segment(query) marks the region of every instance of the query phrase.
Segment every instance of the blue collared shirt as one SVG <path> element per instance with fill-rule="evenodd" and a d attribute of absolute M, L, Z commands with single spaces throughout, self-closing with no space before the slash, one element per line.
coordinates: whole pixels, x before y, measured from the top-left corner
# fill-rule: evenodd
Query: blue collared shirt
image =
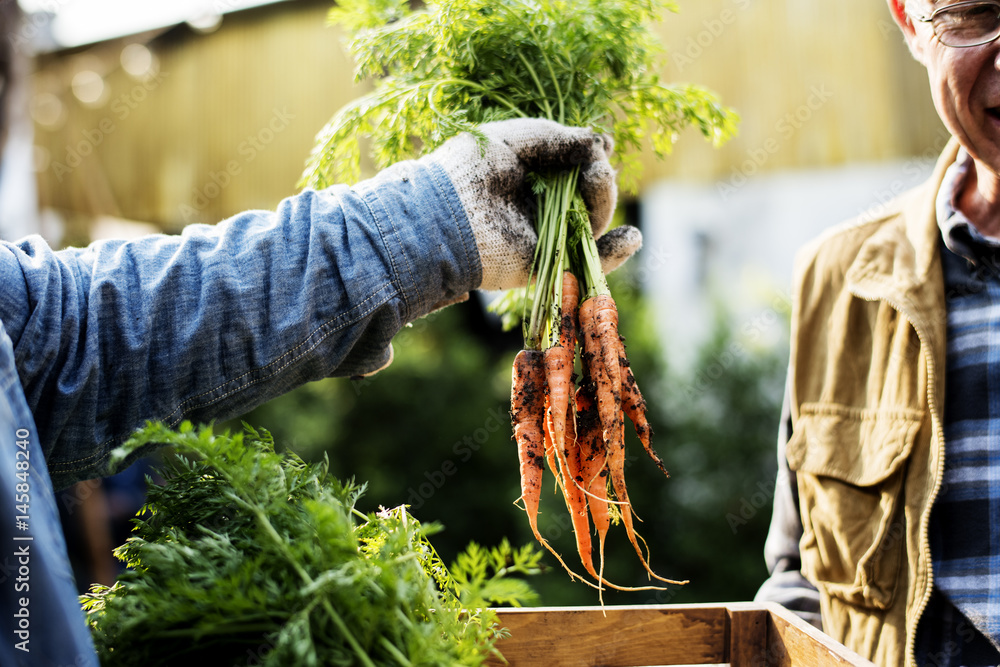
<path fill-rule="evenodd" d="M 191 226 L 178 236 L 153 236 L 130 242 L 107 241 L 55 253 L 36 237 L 0 247 L 0 665 L 97 665 L 96 657 L 80 610 L 52 490 L 108 473 L 108 454 L 148 420 L 219 420 L 230 418 L 306 382 L 327 377 L 358 375 L 376 371 L 391 360 L 391 338 L 403 325 L 477 288 L 483 272 L 472 231 L 452 184 L 441 169 L 405 162 L 358 186 L 304 192 L 282 202 L 275 212 L 245 212 L 215 226 Z"/>
<path fill-rule="evenodd" d="M 1000 241 L 982 235 L 956 205 L 972 161 L 964 149 L 947 171 L 938 194 L 936 212 L 942 235 L 942 262 L 947 308 L 946 398 L 943 415 L 945 462 L 942 484 L 931 515 L 930 538 L 935 587 L 918 629 L 916 653 L 918 663 L 942 666 L 1000 665 L 1000 655 L 995 647 L 1000 639 L 1000 490 L 1000 476 L 1000 385 Z"/>

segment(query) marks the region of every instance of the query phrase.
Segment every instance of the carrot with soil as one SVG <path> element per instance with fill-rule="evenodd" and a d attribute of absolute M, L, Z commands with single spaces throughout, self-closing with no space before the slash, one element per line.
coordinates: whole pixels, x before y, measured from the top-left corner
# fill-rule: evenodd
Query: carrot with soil
<path fill-rule="evenodd" d="M 586 339 L 590 346 L 588 350 L 591 358 L 599 354 L 604 362 L 604 367 L 611 385 L 603 390 L 608 393 L 608 401 L 612 400 L 633 423 L 636 433 L 647 454 L 665 476 L 670 477 L 662 460 L 651 446 L 652 429 L 646 417 L 646 404 L 639 389 L 625 351 L 624 342 L 618 328 L 619 320 L 617 306 L 610 294 L 599 293 L 581 304 L 581 325 L 587 333 Z M 614 428 L 617 424 L 605 424 L 605 428 Z"/>
<path fill-rule="evenodd" d="M 619 366 L 609 367 L 605 362 L 609 355 L 605 353 L 605 342 L 597 326 L 597 309 L 599 305 L 597 295 L 585 299 L 580 305 L 580 326 L 584 352 L 581 358 L 586 369 L 585 373 L 594 384 L 597 407 L 604 438 L 609 450 L 620 445 L 620 423 L 622 418 L 621 401 L 621 384 L 619 372 Z"/>
<path fill-rule="evenodd" d="M 583 277 L 582 297 L 579 312 L 580 326 L 585 351 L 583 355 L 585 386 L 592 389 L 603 437 L 605 469 L 618 503 L 617 507 L 628 538 L 649 576 L 664 582 L 674 584 L 687 583 L 658 576 L 651 568 L 639 542 L 642 538 L 635 531 L 633 519 L 635 515 L 625 481 L 624 409 L 626 402 L 641 424 L 644 420 L 644 402 L 640 405 L 641 400 L 618 330 L 618 312 L 602 270 L 596 244 L 588 226 L 584 224 L 579 214 L 572 217 L 572 235 L 577 242 L 579 251 L 575 256 L 578 270 Z M 649 442 L 650 429 L 647 422 L 641 429 L 646 437 L 643 446 L 662 470 L 667 472 Z M 629 399 L 623 401 L 623 387 L 627 387 Z M 584 403 L 591 397 L 583 393 Z M 622 380 L 623 368 L 627 379 Z"/>
<path fill-rule="evenodd" d="M 563 483 L 567 482 L 567 429 L 573 426 L 574 415 L 571 397 L 574 391 L 573 379 L 576 348 L 576 315 L 579 292 L 577 280 L 571 272 L 563 271 L 561 283 L 561 295 L 556 294 L 554 298 L 560 298 L 561 306 L 558 319 L 559 327 L 552 330 L 558 337 L 558 341 L 543 352 L 548 393 L 548 401 L 547 405 L 553 450 L 558 461 Z"/>
<path fill-rule="evenodd" d="M 601 586 L 604 582 L 593 566 L 587 498 L 581 485 L 583 479 L 581 475 L 582 463 L 580 446 L 577 437 L 575 390 L 573 381 L 579 292 L 578 282 L 574 274 L 569 271 L 563 271 L 561 281 L 561 295 L 556 295 L 561 304 L 556 321 L 558 325 L 558 343 L 547 348 L 544 353 L 549 396 L 548 407 L 554 448 L 560 469 L 552 471 L 560 477 L 565 501 L 572 520 L 578 554 L 585 569 Z"/>
<path fill-rule="evenodd" d="M 606 466 L 608 455 L 601 425 L 595 402 L 593 384 L 585 380 L 577 390 L 575 399 L 577 419 L 577 440 L 581 458 L 581 466 L 578 474 L 581 487 L 588 496 L 588 501 L 595 525 L 602 543 L 610 525 L 610 519 L 608 515 L 607 472 Z"/>
<path fill-rule="evenodd" d="M 581 484 L 583 477 L 583 453 L 578 438 L 575 418 L 575 405 L 567 405 L 567 415 L 566 452 L 564 457 L 566 465 L 563 471 L 564 482 L 563 491 L 565 501 L 572 520 L 578 554 L 586 572 L 592 576 L 600 586 L 604 583 L 602 577 L 595 571 L 592 556 L 592 546 L 587 497 Z"/>
<path fill-rule="evenodd" d="M 516 442 L 520 468 L 521 496 L 533 533 L 537 533 L 537 516 L 543 467 L 544 443 L 543 425 L 540 417 L 543 413 L 539 405 L 544 401 L 543 368 L 540 363 L 539 351 L 523 350 L 515 357 L 512 375 L 511 412 L 513 427 L 513 436 Z"/>
<path fill-rule="evenodd" d="M 513 425 L 513 436 L 516 443 L 520 468 L 521 498 L 533 534 L 538 542 L 553 554 L 572 577 L 583 579 L 568 567 L 559 555 L 541 535 L 538 529 L 537 521 L 544 465 L 544 415 L 545 381 L 542 353 L 536 350 L 521 350 L 515 358 L 512 373 L 511 414 Z"/>
<path fill-rule="evenodd" d="M 625 355 L 624 344 L 623 340 L 620 344 L 620 365 L 623 373 L 622 386 L 622 403 L 623 411 L 633 424 L 637 435 L 646 453 L 665 476 L 669 478 L 669 473 L 660 457 L 652 447 L 651 443 L 652 429 L 647 419 L 646 412 L 646 403 L 640 391 L 629 363 Z"/>

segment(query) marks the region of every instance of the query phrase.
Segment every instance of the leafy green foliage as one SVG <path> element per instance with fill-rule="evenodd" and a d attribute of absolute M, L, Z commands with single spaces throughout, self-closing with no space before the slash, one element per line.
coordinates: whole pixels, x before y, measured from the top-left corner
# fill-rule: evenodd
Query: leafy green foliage
<path fill-rule="evenodd" d="M 675 6 L 661 0 L 445 0 L 427 2 L 425 10 L 411 11 L 406 0 L 348 0 L 330 12 L 330 20 L 341 25 L 354 37 L 347 46 L 357 63 L 356 78 L 374 80 L 374 90 L 342 108 L 319 134 L 301 182 L 317 188 L 358 178 L 362 151 L 359 137 L 369 137 L 377 168 L 432 149 L 453 135 L 489 121 L 520 117 L 541 117 L 612 134 L 627 189 L 633 189 L 639 165 L 635 152 L 648 142 L 657 155 L 668 155 L 681 129 L 693 125 L 717 145 L 735 133 L 736 115 L 706 90 L 695 85 L 661 83 L 655 62 L 660 50 L 648 26 Z"/>
<path fill-rule="evenodd" d="M 276 454 L 271 434 L 246 427 L 244 435 L 215 434 L 210 427 L 195 428 L 185 422 L 177 432 L 151 423 L 115 453 L 119 457 L 150 443 L 173 445 L 177 455 L 163 463 L 164 486 L 150 485 L 147 506 L 135 522 L 135 533 L 115 554 L 130 567 L 113 587 L 95 586 L 81 598 L 103 665 L 175 665 L 192 656 L 203 664 L 293 665 L 478 665 L 486 659 L 502 631 L 488 605 L 534 603 L 537 598 L 524 581 L 508 575 L 536 573 L 540 556 L 531 546 L 516 550 L 505 541 L 491 551 L 472 543 L 449 571 L 427 538 L 441 529 L 438 524 L 420 524 L 401 507 L 365 514 L 354 508 L 365 487 L 330 477 L 326 462 L 308 464 L 292 453 Z"/>
<path fill-rule="evenodd" d="M 692 581 L 674 598 L 657 602 L 734 601 L 751 599 L 766 575 L 763 547 L 770 522 L 777 463 L 775 449 L 787 363 L 787 347 L 781 345 L 771 348 L 755 344 L 725 311 L 718 312 L 713 334 L 703 343 L 690 373 L 674 372 L 656 395 L 663 425 L 653 423 L 667 467 L 673 472 L 671 482 L 658 490 L 660 505 L 675 509 L 663 517 L 659 529 L 671 535 L 674 568 Z M 773 326 L 787 332 L 787 321 L 776 317 Z"/>

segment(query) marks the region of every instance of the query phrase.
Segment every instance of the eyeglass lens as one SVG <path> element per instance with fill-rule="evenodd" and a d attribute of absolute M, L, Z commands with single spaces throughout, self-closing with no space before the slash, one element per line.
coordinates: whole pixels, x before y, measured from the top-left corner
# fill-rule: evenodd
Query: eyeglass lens
<path fill-rule="evenodd" d="M 933 28 L 940 41 L 947 46 L 957 47 L 974 46 L 994 40 L 1000 33 L 1000 4 L 990 3 L 976 3 L 966 4 L 961 2 L 959 6 L 947 7 L 935 13 L 933 20 Z"/>

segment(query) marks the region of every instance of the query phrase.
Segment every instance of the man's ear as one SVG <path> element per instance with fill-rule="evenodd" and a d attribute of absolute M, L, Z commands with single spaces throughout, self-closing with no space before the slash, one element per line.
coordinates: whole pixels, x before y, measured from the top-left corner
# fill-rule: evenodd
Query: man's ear
<path fill-rule="evenodd" d="M 890 11 L 896 23 L 900 28 L 913 57 L 919 62 L 924 63 L 923 56 L 923 46 L 917 38 L 916 31 L 913 20 L 905 10 L 906 0 L 887 0 Z"/>
<path fill-rule="evenodd" d="M 904 8 L 905 0 L 888 0 L 889 8 L 897 24 L 902 25 L 909 21 Z"/>

